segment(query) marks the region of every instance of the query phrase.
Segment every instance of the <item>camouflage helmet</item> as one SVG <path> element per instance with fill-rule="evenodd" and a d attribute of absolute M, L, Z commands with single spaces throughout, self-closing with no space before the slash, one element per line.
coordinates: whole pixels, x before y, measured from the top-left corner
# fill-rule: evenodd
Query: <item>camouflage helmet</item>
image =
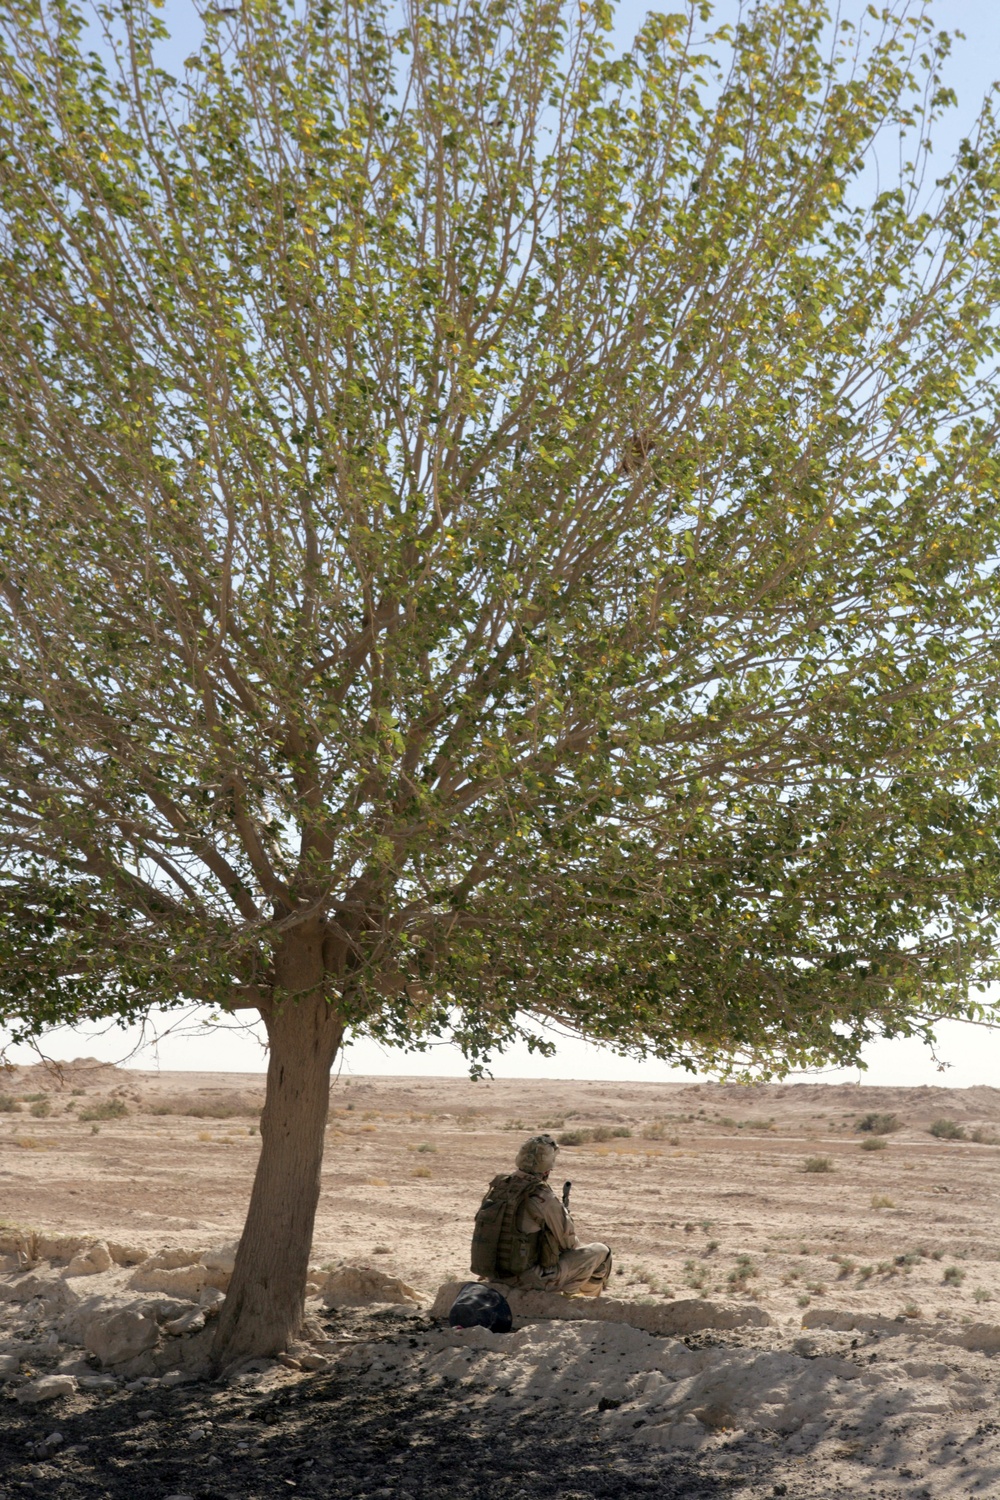
<path fill-rule="evenodd" d="M 521 1145 L 516 1156 L 516 1165 L 517 1169 L 528 1174 L 543 1176 L 548 1174 L 554 1166 L 558 1148 L 554 1139 L 549 1134 L 541 1134 L 530 1138 Z"/>

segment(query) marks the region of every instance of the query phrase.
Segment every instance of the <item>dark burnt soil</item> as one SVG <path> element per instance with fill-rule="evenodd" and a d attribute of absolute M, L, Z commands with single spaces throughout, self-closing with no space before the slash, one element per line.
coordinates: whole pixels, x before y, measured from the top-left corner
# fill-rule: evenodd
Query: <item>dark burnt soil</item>
<path fill-rule="evenodd" d="M 704 1457 L 611 1442 L 521 1411 L 507 1419 L 473 1401 L 451 1404 L 447 1391 L 413 1388 L 372 1391 L 344 1374 L 291 1375 L 286 1382 L 267 1390 L 205 1382 L 172 1389 L 119 1390 L 39 1407 L 22 1407 L 10 1396 L 0 1400 L 0 1500 L 165 1500 L 174 1495 L 200 1500 L 274 1500 L 285 1495 L 335 1500 L 445 1500 L 466 1496 L 481 1500 L 604 1500 L 647 1494 L 667 1500 L 714 1500 L 718 1496 L 792 1494 L 767 1480 L 768 1456 L 758 1445 L 735 1442 Z M 415 1319 L 385 1337 L 404 1338 L 426 1323 Z M 63 1437 L 60 1446 L 46 1451 L 44 1444 L 56 1431 Z M 344 1335 L 343 1319 L 330 1331 Z"/>

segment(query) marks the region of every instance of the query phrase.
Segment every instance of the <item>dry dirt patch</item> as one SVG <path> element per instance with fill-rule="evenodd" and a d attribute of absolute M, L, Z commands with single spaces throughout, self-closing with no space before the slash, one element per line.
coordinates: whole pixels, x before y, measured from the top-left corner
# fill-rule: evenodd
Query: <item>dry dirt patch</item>
<path fill-rule="evenodd" d="M 168 1390 L 141 1399 L 123 1390 L 74 1396 L 58 1423 L 102 1433 L 121 1450 L 122 1475 L 146 1474 L 153 1495 L 199 1464 L 181 1426 L 212 1404 L 273 1414 L 266 1486 L 256 1490 L 233 1439 L 209 1439 L 219 1474 L 187 1492 L 248 1500 L 281 1484 L 326 1495 L 610 1495 L 651 1489 L 662 1495 L 869 1493 L 910 1499 L 1000 1493 L 995 1411 L 1000 1299 L 996 1188 L 1000 1095 L 996 1090 L 884 1090 L 804 1085 L 759 1087 L 606 1085 L 550 1082 L 354 1079 L 335 1082 L 314 1254 L 318 1279 L 361 1266 L 425 1294 L 466 1272 L 471 1217 L 488 1178 L 511 1161 L 519 1137 L 543 1128 L 566 1137 L 557 1173 L 570 1179 L 580 1234 L 609 1239 L 616 1254 L 615 1297 L 654 1309 L 693 1298 L 762 1308 L 768 1326 L 665 1338 L 602 1326 L 524 1324 L 502 1356 L 469 1338 L 446 1346 L 405 1306 L 388 1325 L 349 1308 L 326 1319 L 359 1319 L 325 1375 L 282 1371 L 265 1390 Z M 88 1064 L 18 1070 L 0 1085 L 12 1107 L 0 1110 L 0 1208 L 8 1251 L 27 1235 L 57 1277 L 85 1241 L 104 1240 L 120 1280 L 146 1255 L 163 1247 L 177 1285 L 206 1249 L 238 1236 L 256 1159 L 260 1076 L 140 1074 Z M 443 1492 L 444 1470 L 428 1457 L 432 1430 L 454 1460 L 465 1438 L 493 1446 L 506 1433 L 512 1457 L 502 1473 L 467 1465 Z M 347 1489 L 335 1464 L 308 1457 L 340 1422 L 337 1439 L 355 1467 Z M 118 1496 L 109 1473 L 81 1471 L 65 1494 Z M 50 1416 L 16 1409 L 16 1425 L 42 1443 Z M 52 1484 L 68 1484 L 73 1465 L 50 1456 L 35 1465 Z M 56 1372 L 80 1352 L 56 1347 L 38 1366 Z M 858 1129 L 869 1115 L 895 1116 L 893 1130 Z M 666 1468 L 655 1455 L 637 1456 L 637 1438 L 672 1455 Z M 39 1325 L 24 1340 L 33 1347 L 51 1334 Z M 542 1454 L 564 1468 L 552 1485 Z M 376 1440 L 380 1421 L 392 1424 L 394 1437 Z M 956 1130 L 931 1132 L 945 1118 Z"/>

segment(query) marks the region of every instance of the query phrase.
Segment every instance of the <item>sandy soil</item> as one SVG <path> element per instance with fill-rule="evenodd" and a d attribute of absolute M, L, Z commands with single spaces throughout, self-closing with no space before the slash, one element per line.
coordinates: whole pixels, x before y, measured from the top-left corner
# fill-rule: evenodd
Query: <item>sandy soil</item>
<path fill-rule="evenodd" d="M 615 1296 L 749 1295 L 780 1321 L 801 1319 L 801 1309 L 819 1303 L 881 1314 L 949 1319 L 1000 1317 L 1000 1226 L 998 1212 L 1000 1145 L 934 1138 L 928 1128 L 942 1117 L 1000 1142 L 1000 1090 L 890 1089 L 805 1084 L 755 1087 L 367 1078 L 335 1082 L 314 1251 L 318 1263 L 370 1261 L 425 1291 L 466 1272 L 471 1219 L 489 1178 L 509 1165 L 519 1139 L 544 1127 L 557 1135 L 594 1127 L 629 1129 L 632 1135 L 562 1148 L 556 1173 L 573 1181 L 572 1203 L 581 1238 L 608 1240 L 616 1257 Z M 0 1077 L 0 1092 L 19 1101 L 20 1111 L 0 1113 L 0 1220 L 57 1234 L 93 1234 L 153 1249 L 165 1243 L 197 1248 L 237 1237 L 260 1145 L 255 1122 L 264 1092 L 260 1075 L 141 1073 L 82 1063 L 53 1075 L 40 1066 Z M 862 1149 L 873 1137 L 855 1127 L 869 1113 L 894 1114 L 902 1124 L 880 1151 Z M 121 1100 L 129 1114 L 119 1119 L 88 1120 L 109 1100 Z M 806 1158 L 828 1159 L 831 1171 L 805 1172 Z"/>
<path fill-rule="evenodd" d="M 571 1178 L 579 1233 L 611 1241 L 617 1261 L 611 1291 L 644 1326 L 524 1318 L 502 1342 L 480 1330 L 454 1333 L 409 1308 L 329 1313 L 313 1298 L 311 1348 L 322 1352 L 323 1371 L 269 1367 L 222 1389 L 161 1379 L 182 1341 L 161 1340 L 156 1369 L 135 1381 L 125 1371 L 92 1389 L 86 1357 L 53 1302 L 17 1300 L 13 1263 L 0 1278 L 0 1344 L 19 1372 L 8 1380 L 0 1426 L 0 1500 L 53 1494 L 71 1500 L 180 1495 L 198 1500 L 252 1500 L 290 1491 L 349 1500 L 421 1500 L 439 1495 L 585 1500 L 645 1492 L 665 1496 L 824 1497 L 840 1491 L 887 1500 L 1000 1499 L 1000 1239 L 996 1211 L 1000 1091 L 787 1086 L 634 1085 L 367 1078 L 335 1084 L 314 1262 L 371 1267 L 432 1294 L 440 1282 L 465 1276 L 471 1218 L 488 1178 L 509 1164 L 519 1139 L 542 1128 L 579 1140 L 562 1148 L 557 1176 Z M 132 1073 L 84 1061 L 59 1072 L 24 1068 L 0 1080 L 0 1241 L 34 1229 L 42 1279 L 66 1276 L 73 1243 L 101 1237 L 131 1266 L 159 1246 L 205 1250 L 237 1237 L 259 1145 L 260 1076 Z M 707 1321 L 680 1337 L 651 1326 L 696 1298 L 752 1315 L 757 1326 Z M 96 1277 L 70 1277 L 75 1296 L 135 1298 L 143 1277 L 124 1264 Z M 19 1405 L 25 1380 L 65 1371 L 82 1381 L 74 1393 L 48 1405 Z M 857 1127 L 869 1115 L 890 1116 L 884 1135 Z M 935 1137 L 929 1127 L 949 1120 L 960 1138 Z"/>

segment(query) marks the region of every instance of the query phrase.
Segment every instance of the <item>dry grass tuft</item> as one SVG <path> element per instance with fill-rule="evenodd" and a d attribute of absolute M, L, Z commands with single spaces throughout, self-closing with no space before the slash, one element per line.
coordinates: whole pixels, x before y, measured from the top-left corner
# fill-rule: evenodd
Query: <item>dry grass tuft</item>
<path fill-rule="evenodd" d="M 808 1173 L 817 1174 L 833 1172 L 834 1168 L 831 1158 L 823 1156 L 810 1156 L 805 1159 L 802 1171 Z"/>
<path fill-rule="evenodd" d="M 885 1150 L 887 1147 L 887 1143 L 883 1137 L 874 1135 L 865 1138 L 861 1143 L 861 1149 L 869 1152 Z"/>
<path fill-rule="evenodd" d="M 929 1128 L 929 1133 L 936 1138 L 948 1140 L 966 1140 L 966 1134 L 964 1128 L 956 1122 L 946 1117 L 933 1122 Z"/>
<path fill-rule="evenodd" d="M 902 1128 L 903 1123 L 895 1113 L 882 1113 L 873 1111 L 866 1114 L 860 1118 L 856 1126 L 857 1131 L 867 1133 L 878 1136 L 893 1133 Z"/>
<path fill-rule="evenodd" d="M 103 1121 L 123 1118 L 128 1115 L 128 1110 L 124 1101 L 119 1098 L 111 1098 L 99 1101 L 79 1111 L 78 1119 L 82 1121 Z"/>
<path fill-rule="evenodd" d="M 631 1138 L 632 1130 L 626 1126 L 597 1126 L 590 1128 L 582 1128 L 566 1131 L 557 1138 L 557 1143 L 561 1146 L 578 1146 L 591 1143 L 601 1143 L 616 1139 Z"/>

